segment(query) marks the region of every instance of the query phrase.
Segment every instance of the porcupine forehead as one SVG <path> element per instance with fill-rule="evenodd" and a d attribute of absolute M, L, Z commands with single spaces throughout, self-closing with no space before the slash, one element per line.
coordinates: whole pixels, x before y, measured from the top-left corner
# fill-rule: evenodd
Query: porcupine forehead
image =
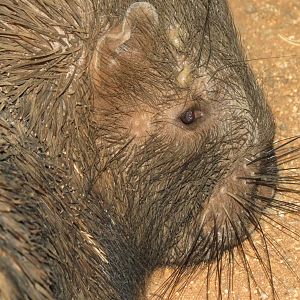
<path fill-rule="evenodd" d="M 137 109 L 135 105 L 144 102 L 148 105 L 159 104 L 165 105 L 170 99 L 170 105 L 174 106 L 174 101 L 178 104 L 180 97 L 183 102 L 189 98 L 192 90 L 205 89 L 205 78 L 212 76 L 218 65 L 219 83 L 226 78 L 226 88 L 223 92 L 228 94 L 233 103 L 242 102 L 239 104 L 257 103 L 260 97 L 245 96 L 245 92 L 243 88 L 243 80 L 250 79 L 250 95 L 253 87 L 252 76 L 241 62 L 242 55 L 237 42 L 233 42 L 228 37 L 234 35 L 232 26 L 225 25 L 229 15 L 224 15 L 225 20 L 212 22 L 210 26 L 206 25 L 210 20 L 210 14 L 219 13 L 222 20 L 221 8 L 226 4 L 215 1 L 208 3 L 179 2 L 176 11 L 173 5 L 163 5 L 153 2 L 154 6 L 147 4 L 138 13 L 137 4 L 132 5 L 118 17 L 107 19 L 108 26 L 106 31 L 99 35 L 92 61 L 91 75 L 98 89 L 98 93 L 120 109 L 120 103 L 131 104 L 133 110 Z M 143 135 L 144 131 L 140 131 L 141 125 L 145 124 L 146 132 L 152 115 L 145 114 L 146 109 L 143 107 L 133 115 L 133 136 Z M 190 6 L 195 14 L 190 16 L 193 22 L 187 22 L 186 5 Z M 103 107 L 103 103 L 95 96 L 95 106 Z M 141 32 L 135 30 L 135 21 Z M 143 86 L 135 84 L 139 81 L 144 82 Z M 181 93 L 182 89 L 187 89 L 187 94 Z M 225 33 L 215 36 L 222 29 Z M 117 95 L 118 103 L 112 95 Z M 237 82 L 242 85 L 237 88 Z M 150 74 L 147 68 L 152 69 Z M 174 95 L 167 94 L 171 91 Z M 143 45 L 144 38 L 146 41 Z"/>
<path fill-rule="evenodd" d="M 189 65 L 182 74 L 186 76 L 191 68 L 197 68 L 202 65 L 207 66 L 208 63 L 220 66 L 224 64 L 224 60 L 230 61 L 241 57 L 241 52 L 238 41 L 232 41 L 233 27 L 229 25 L 231 21 L 225 1 L 176 1 L 176 3 L 156 1 L 150 1 L 151 5 L 142 9 L 141 18 L 141 25 L 151 23 L 147 30 L 154 30 L 156 40 L 161 48 L 157 55 L 162 55 L 162 50 L 169 55 L 163 58 L 169 57 L 173 69 L 182 71 L 184 66 Z M 111 24 L 120 22 L 134 10 L 132 5 L 132 9 L 128 8 L 131 3 L 126 1 L 120 3 L 111 3 L 107 10 L 111 11 L 108 23 Z M 161 61 L 161 75 L 165 70 L 168 66 L 167 61 Z M 218 14 L 218 18 L 211 19 L 213 14 Z M 214 60 L 208 60 L 212 56 L 216 56 Z M 155 53 L 151 53 L 151 57 L 155 58 Z"/>

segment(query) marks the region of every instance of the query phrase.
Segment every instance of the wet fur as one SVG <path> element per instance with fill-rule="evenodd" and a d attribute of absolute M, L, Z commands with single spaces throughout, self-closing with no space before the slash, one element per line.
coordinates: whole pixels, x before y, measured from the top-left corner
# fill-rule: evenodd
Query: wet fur
<path fill-rule="evenodd" d="M 273 145 L 274 125 L 270 111 L 243 54 L 225 1 L 179 1 L 176 5 L 159 1 L 151 1 L 157 13 L 147 6 L 145 10 L 128 10 L 131 1 L 74 1 L 70 6 L 68 1 L 25 1 L 0 3 L 0 117 L 0 144 L 1 254 L 0 267 L 1 277 L 12 292 L 5 299 L 134 299 L 144 296 L 147 278 L 159 267 L 171 266 L 176 269 L 170 283 L 177 283 L 189 272 L 200 265 L 207 267 L 208 273 L 216 272 L 220 283 L 224 259 L 233 266 L 233 248 L 238 247 L 245 268 L 251 277 L 242 242 L 246 239 L 255 251 L 251 236 L 253 228 L 260 233 L 265 242 L 264 252 L 268 256 L 267 240 L 260 222 L 272 218 L 271 210 L 299 213 L 298 203 L 287 203 L 268 193 L 259 194 L 260 189 L 296 194 L 298 190 L 284 185 L 300 183 L 296 176 L 285 177 L 281 165 L 288 157 L 298 158 L 299 145 L 298 138 L 292 138 L 281 146 Z M 194 96 L 204 116 L 196 127 L 184 127 L 176 117 Z M 273 286 L 271 265 L 257 253 L 260 262 Z M 185 73 L 176 68 L 181 54 L 191 66 Z M 168 37 L 168 31 L 173 24 L 182 24 L 174 37 Z M 171 45 L 177 33 L 184 45 Z M 144 120 L 148 120 L 149 128 L 141 130 Z M 224 185 L 228 190 L 221 197 Z M 166 286 L 160 293 L 168 293 Z M 135 129 L 133 120 L 140 124 Z M 123 33 L 130 30 L 130 37 Z M 200 77 L 199 84 L 192 85 Z"/>

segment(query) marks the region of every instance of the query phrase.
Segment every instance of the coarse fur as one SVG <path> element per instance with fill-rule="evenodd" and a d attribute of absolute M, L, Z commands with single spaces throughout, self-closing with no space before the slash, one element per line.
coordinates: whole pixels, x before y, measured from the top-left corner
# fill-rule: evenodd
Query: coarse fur
<path fill-rule="evenodd" d="M 248 240 L 273 287 L 272 272 L 268 261 L 263 260 L 252 241 L 251 234 L 254 230 L 260 233 L 265 243 L 263 250 L 268 258 L 267 240 L 260 222 L 271 218 L 271 210 L 299 213 L 298 203 L 286 203 L 274 196 L 275 192 L 298 194 L 297 188 L 288 188 L 286 184 L 299 185 L 299 178 L 284 174 L 282 163 L 299 157 L 298 136 L 278 144 L 273 143 L 275 129 L 273 117 L 243 53 L 226 0 L 153 1 L 145 2 L 94 0 L 21 0 L 17 1 L 3 0 L 0 5 L 0 171 L 1 227 L 0 294 L 3 299 L 136 299 L 144 298 L 147 279 L 159 267 L 172 267 L 177 270 L 171 279 L 173 285 L 199 265 L 208 266 L 208 279 L 214 262 L 220 282 L 225 253 L 231 266 L 233 260 L 233 248 L 239 248 L 245 268 L 252 277 L 246 258 L 243 241 Z"/>

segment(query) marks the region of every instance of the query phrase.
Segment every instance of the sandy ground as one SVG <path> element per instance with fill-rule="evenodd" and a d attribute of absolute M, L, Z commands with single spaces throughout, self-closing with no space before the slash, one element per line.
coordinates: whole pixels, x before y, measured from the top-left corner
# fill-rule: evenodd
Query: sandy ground
<path fill-rule="evenodd" d="M 229 0 L 234 16 L 236 25 L 241 35 L 241 38 L 251 64 L 260 82 L 264 89 L 269 103 L 274 113 L 277 125 L 277 139 L 286 138 L 300 134 L 300 0 Z M 266 300 L 276 298 L 283 300 L 300 300 L 300 280 L 296 275 L 300 276 L 300 239 L 282 232 L 283 226 L 276 230 L 272 225 L 264 224 L 264 228 L 275 249 L 270 246 L 270 258 L 272 266 L 273 281 L 277 293 L 272 296 L 269 282 L 257 258 L 249 251 L 247 257 L 255 280 L 248 286 L 247 276 L 239 260 L 235 264 L 232 289 L 227 288 L 229 287 L 225 270 L 223 273 L 222 292 L 223 299 L 245 300 L 250 299 Z M 175 292 L 169 299 L 217 299 L 215 288 L 215 277 L 210 278 L 210 288 L 206 289 L 206 273 L 201 269 L 193 278 L 188 279 L 180 292 Z M 160 299 L 155 296 L 155 291 L 170 274 L 170 270 L 163 270 L 156 273 L 152 279 L 152 284 L 148 292 L 149 299 Z M 281 223 L 300 235 L 300 216 L 291 216 L 280 214 L 276 217 Z M 255 242 L 258 247 L 263 241 L 256 235 Z"/>

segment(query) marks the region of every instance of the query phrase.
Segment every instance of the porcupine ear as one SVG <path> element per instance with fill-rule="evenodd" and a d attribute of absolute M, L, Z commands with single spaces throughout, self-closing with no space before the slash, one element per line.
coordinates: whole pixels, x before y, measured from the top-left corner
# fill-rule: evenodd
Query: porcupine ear
<path fill-rule="evenodd" d="M 92 65 L 93 77 L 96 84 L 103 89 L 103 85 L 110 89 L 119 85 L 122 74 L 128 77 L 128 75 L 138 68 L 138 63 L 142 69 L 143 59 L 145 56 L 152 48 L 155 29 L 158 25 L 158 16 L 154 6 L 147 2 L 136 2 L 129 6 L 123 19 L 119 22 L 115 24 L 99 39 L 92 61 Z M 124 82 L 122 79 L 122 85 Z"/>
<path fill-rule="evenodd" d="M 147 35 L 151 34 L 151 29 L 155 28 L 158 24 L 158 16 L 156 10 L 154 6 L 147 2 L 136 2 L 131 5 L 127 10 L 125 16 L 123 20 L 107 38 L 112 42 L 111 47 L 114 48 L 114 46 L 120 46 L 130 39 L 136 39 L 135 33 L 137 35 L 139 30 L 140 40 L 147 39 Z"/>

